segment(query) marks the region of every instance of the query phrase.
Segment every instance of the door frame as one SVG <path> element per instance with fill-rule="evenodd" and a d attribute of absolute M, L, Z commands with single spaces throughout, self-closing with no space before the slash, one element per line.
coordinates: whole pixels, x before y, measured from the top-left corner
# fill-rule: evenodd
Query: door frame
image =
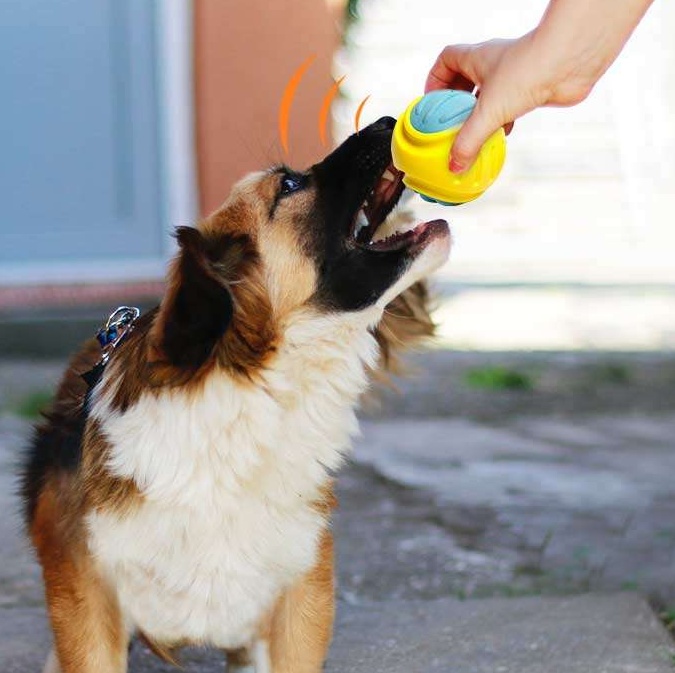
<path fill-rule="evenodd" d="M 194 128 L 193 69 L 193 17 L 191 0 L 152 0 L 156 22 L 156 61 L 158 130 L 159 139 L 160 225 L 162 229 L 162 249 L 160 255 L 144 259 L 118 258 L 112 261 L 83 261 L 21 263 L 0 265 L 0 286 L 55 284 L 124 282 L 164 278 L 167 260 L 174 254 L 176 248 L 171 232 L 175 226 L 193 224 L 198 214 L 198 198 Z"/>

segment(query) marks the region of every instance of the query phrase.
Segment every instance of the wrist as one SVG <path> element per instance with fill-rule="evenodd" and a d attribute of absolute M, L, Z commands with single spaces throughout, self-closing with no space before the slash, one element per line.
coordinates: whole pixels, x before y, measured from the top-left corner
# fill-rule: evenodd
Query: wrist
<path fill-rule="evenodd" d="M 654 0 L 622 0 L 617 4 L 615 0 L 551 0 L 539 24 L 533 32 L 533 39 L 536 45 L 541 71 L 548 70 L 549 87 L 551 91 L 552 104 L 573 104 L 584 98 L 614 61 L 651 4 Z"/>
<path fill-rule="evenodd" d="M 597 31 L 591 39 L 573 30 L 573 26 L 559 26 L 564 18 L 558 17 L 555 24 L 545 16 L 541 23 L 529 34 L 532 62 L 537 64 L 538 81 L 534 83 L 538 90 L 539 105 L 568 106 L 578 104 L 588 96 L 596 83 L 615 58 L 615 54 L 607 61 L 608 50 Z"/>

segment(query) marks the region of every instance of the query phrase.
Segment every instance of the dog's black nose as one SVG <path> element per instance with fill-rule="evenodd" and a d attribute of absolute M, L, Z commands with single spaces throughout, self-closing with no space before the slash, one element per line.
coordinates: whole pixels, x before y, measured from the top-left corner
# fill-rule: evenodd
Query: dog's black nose
<path fill-rule="evenodd" d="M 396 119 L 390 116 L 383 116 L 378 120 L 372 123 L 369 128 L 373 131 L 388 131 L 393 129 L 396 123 Z"/>

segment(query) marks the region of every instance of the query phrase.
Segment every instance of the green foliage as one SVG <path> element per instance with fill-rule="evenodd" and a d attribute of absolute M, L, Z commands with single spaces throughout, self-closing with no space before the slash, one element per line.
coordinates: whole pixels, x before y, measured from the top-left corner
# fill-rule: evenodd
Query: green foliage
<path fill-rule="evenodd" d="M 518 390 L 523 391 L 532 390 L 534 386 L 532 378 L 525 373 L 499 366 L 493 367 L 485 367 L 472 369 L 466 372 L 465 377 L 465 383 L 471 387 L 492 390 Z"/>
<path fill-rule="evenodd" d="M 598 365 L 594 369 L 592 373 L 594 380 L 598 383 L 602 383 L 616 385 L 623 385 L 629 383 L 631 378 L 630 371 L 628 367 L 622 364 L 613 362 Z"/>
<path fill-rule="evenodd" d="M 638 581 L 634 580 L 625 580 L 620 585 L 620 589 L 623 591 L 640 591 L 640 585 Z"/>
<path fill-rule="evenodd" d="M 347 15 L 347 21 L 353 21 L 359 18 L 358 8 L 359 4 L 359 0 L 348 0 L 346 9 Z"/>
<path fill-rule="evenodd" d="M 38 417 L 40 412 L 46 408 L 52 399 L 52 395 L 51 391 L 43 390 L 35 390 L 22 397 L 15 405 L 13 411 L 18 415 L 27 419 L 34 419 Z"/>
<path fill-rule="evenodd" d="M 669 631 L 673 631 L 675 628 L 675 608 L 671 607 L 663 611 L 659 615 L 662 621 L 665 626 Z"/>
<path fill-rule="evenodd" d="M 675 631 L 675 607 L 670 607 L 659 613 L 659 617 L 664 626 L 672 635 Z M 675 653 L 671 651 L 666 653 L 669 660 L 672 666 L 675 667 Z"/>

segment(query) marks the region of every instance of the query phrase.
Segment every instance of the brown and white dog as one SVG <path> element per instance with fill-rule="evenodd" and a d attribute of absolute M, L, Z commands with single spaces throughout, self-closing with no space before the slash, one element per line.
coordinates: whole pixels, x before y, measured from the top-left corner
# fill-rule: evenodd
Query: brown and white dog
<path fill-rule="evenodd" d="M 429 330 L 424 290 L 419 281 L 445 261 L 451 242 L 446 222 L 437 220 L 385 236 L 393 218 L 386 219 L 403 192 L 402 175 L 391 167 L 390 141 L 394 120 L 385 117 L 350 138 L 322 162 L 303 173 L 281 167 L 248 176 L 235 187 L 224 205 L 196 227 L 177 230 L 180 250 L 170 270 L 166 293 L 159 307 L 141 318 L 113 355 L 90 395 L 81 376 L 101 355 L 93 340 L 74 358 L 60 386 L 53 409 L 37 433 L 23 473 L 23 496 L 30 535 L 42 567 L 55 646 L 44 669 L 50 673 L 121 673 L 127 670 L 128 641 L 135 633 L 169 661 L 175 648 L 197 643 L 225 650 L 231 670 L 261 673 L 316 673 L 321 671 L 331 637 L 334 610 L 333 545 L 328 521 L 334 503 L 331 474 L 341 463 L 357 427 L 355 407 L 385 348 Z"/>

